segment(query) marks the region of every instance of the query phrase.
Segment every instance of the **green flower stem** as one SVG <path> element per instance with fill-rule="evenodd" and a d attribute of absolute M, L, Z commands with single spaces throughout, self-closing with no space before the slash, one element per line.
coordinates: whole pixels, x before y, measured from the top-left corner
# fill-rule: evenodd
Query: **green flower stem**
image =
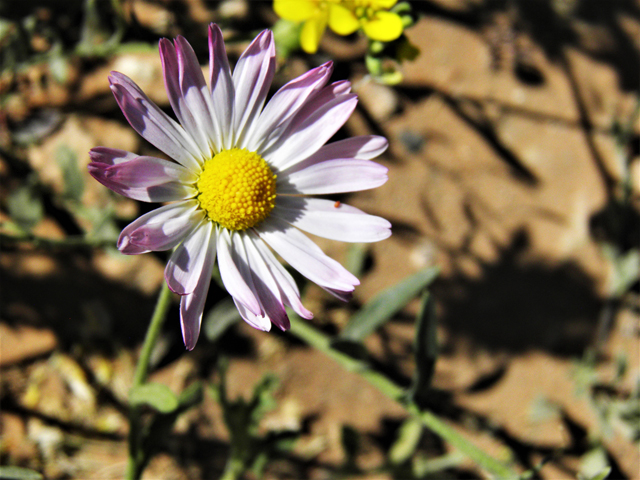
<path fill-rule="evenodd" d="M 399 403 L 412 415 L 419 419 L 428 429 L 447 441 L 478 464 L 484 469 L 501 479 L 519 478 L 517 474 L 510 468 L 481 450 L 459 433 L 428 410 L 422 410 L 414 403 L 407 400 L 406 391 L 383 375 L 369 368 L 366 363 L 356 360 L 341 352 L 331 347 L 330 338 L 313 327 L 308 323 L 290 312 L 291 333 L 311 346 L 321 351 L 342 365 L 345 369 L 359 374 L 383 393 Z"/>
<path fill-rule="evenodd" d="M 146 382 L 149 369 L 149 363 L 152 352 L 161 331 L 169 307 L 171 303 L 171 293 L 165 281 L 163 281 L 156 305 L 148 328 L 140 354 L 134 375 L 132 389 L 142 385 Z M 129 436 L 129 457 L 126 475 L 126 480 L 137 480 L 141 476 L 146 457 L 142 447 L 142 425 L 139 407 L 130 407 L 129 420 L 130 427 Z"/>
<path fill-rule="evenodd" d="M 169 307 L 171 302 L 171 292 L 167 284 L 163 281 L 157 302 L 145 338 L 144 342 L 136 368 L 132 386 L 136 387 L 146 382 L 149 366 L 149 361 L 154 347 L 161 331 Z"/>
<path fill-rule="evenodd" d="M 240 478 L 245 468 L 244 462 L 236 455 L 232 454 L 228 460 L 224 471 L 222 476 L 219 480 L 236 480 Z"/>

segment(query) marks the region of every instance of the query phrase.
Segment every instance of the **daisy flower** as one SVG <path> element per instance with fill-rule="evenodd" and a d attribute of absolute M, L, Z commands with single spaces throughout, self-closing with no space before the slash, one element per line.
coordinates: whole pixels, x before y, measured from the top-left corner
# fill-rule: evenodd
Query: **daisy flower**
<path fill-rule="evenodd" d="M 257 329 L 268 331 L 273 323 L 284 331 L 290 327 L 285 305 L 307 320 L 314 316 L 301 303 L 299 291 L 292 277 L 276 258 L 273 251 L 307 278 L 339 298 L 347 300 L 359 280 L 325 253 L 302 232 L 346 242 L 374 242 L 390 236 L 390 222 L 344 204 L 311 196 L 357 191 L 381 186 L 387 179 L 387 169 L 369 160 L 386 150 L 387 139 L 377 136 L 360 136 L 324 145 L 347 120 L 358 102 L 346 80 L 326 85 L 333 70 L 331 61 L 311 70 L 281 87 L 265 105 L 275 68 L 275 50 L 272 32 L 265 30 L 257 36 L 240 57 L 231 73 L 220 28 L 213 23 L 209 28 L 209 87 L 191 45 L 182 37 L 161 40 L 159 46 L 165 86 L 179 124 L 153 103 L 129 77 L 114 71 L 109 78 L 112 92 L 129 123 L 141 136 L 175 161 L 141 155 L 117 149 L 98 147 L 90 151 L 89 173 L 102 184 L 125 197 L 148 202 L 171 202 L 134 220 L 120 234 L 117 245 L 124 255 L 174 249 L 165 268 L 165 280 L 172 291 L 181 295 L 180 316 L 183 339 L 187 349 L 194 349 L 199 333 L 203 310 L 216 258 L 223 282 L 244 320 Z"/>

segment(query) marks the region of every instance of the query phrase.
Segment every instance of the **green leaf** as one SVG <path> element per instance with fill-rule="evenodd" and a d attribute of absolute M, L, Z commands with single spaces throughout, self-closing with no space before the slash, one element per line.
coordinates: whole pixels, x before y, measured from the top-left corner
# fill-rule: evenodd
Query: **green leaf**
<path fill-rule="evenodd" d="M 409 40 L 405 38 L 402 43 L 398 47 L 396 53 L 396 60 L 400 62 L 407 61 L 413 61 L 419 56 L 420 52 L 419 48 L 409 42 Z"/>
<path fill-rule="evenodd" d="M 64 55 L 61 44 L 57 43 L 51 50 L 51 56 L 49 59 L 49 69 L 54 79 L 60 84 L 64 85 L 69 79 L 70 68 L 68 59 Z"/>
<path fill-rule="evenodd" d="M 62 172 L 64 183 L 64 191 L 63 195 L 67 198 L 79 202 L 84 192 L 84 179 L 78 165 L 78 161 L 76 153 L 67 146 L 63 145 L 56 150 L 56 159 Z"/>
<path fill-rule="evenodd" d="M 178 397 L 165 385 L 157 383 L 147 383 L 134 388 L 130 391 L 129 402 L 131 406 L 137 406 L 146 405 L 151 407 L 161 413 L 167 414 L 172 412 L 178 408 L 179 404 Z"/>
<path fill-rule="evenodd" d="M 217 303 L 209 312 L 206 316 L 203 323 L 203 332 L 208 340 L 213 342 L 219 339 L 230 326 L 238 322 L 241 318 L 237 308 L 232 300 L 228 298 Z"/>
<path fill-rule="evenodd" d="M 361 310 L 354 314 L 340 336 L 342 340 L 360 341 L 391 319 L 394 315 L 405 307 L 409 301 L 419 294 L 419 292 L 432 282 L 438 276 L 438 267 L 431 267 L 417 273 L 380 293 L 365 305 Z"/>
<path fill-rule="evenodd" d="M 12 466 L 0 466 L 0 479 L 5 480 L 41 480 L 44 478 L 43 475 L 36 471 L 29 469 L 20 467 Z"/>
<path fill-rule="evenodd" d="M 606 450 L 601 446 L 596 446 L 581 457 L 578 475 L 579 480 L 604 480 L 610 472 L 611 468 L 608 462 Z"/>
<path fill-rule="evenodd" d="M 407 461 L 414 453 L 418 445 L 422 435 L 423 427 L 422 422 L 418 419 L 414 417 L 409 417 L 402 425 L 399 430 L 398 437 L 392 446 L 389 452 L 389 461 L 395 465 L 399 465 Z"/>
<path fill-rule="evenodd" d="M 302 28 L 302 24 L 280 19 L 273 25 L 272 30 L 278 56 L 283 59 L 288 58 L 291 54 L 293 52 L 299 49 L 300 45 L 299 40 L 300 32 Z"/>
<path fill-rule="evenodd" d="M 257 454 L 250 468 L 251 473 L 257 478 L 263 478 L 265 469 L 269 462 L 269 457 L 267 452 L 262 451 Z"/>
<path fill-rule="evenodd" d="M 383 72 L 380 76 L 374 76 L 375 80 L 380 83 L 385 85 L 392 86 L 397 85 L 403 81 L 403 77 L 402 73 L 398 70 L 391 70 Z"/>
<path fill-rule="evenodd" d="M 589 480 L 605 480 L 609 475 L 612 469 L 612 467 L 611 466 L 607 466 L 603 468 L 603 470 L 596 475 L 590 478 Z"/>
<path fill-rule="evenodd" d="M 636 250 L 632 250 L 617 258 L 614 264 L 614 276 L 611 288 L 611 290 L 616 297 L 620 297 L 624 295 L 633 284 L 637 281 L 640 276 L 640 253 Z"/>
<path fill-rule="evenodd" d="M 249 405 L 252 410 L 251 417 L 255 428 L 257 428 L 258 424 L 265 414 L 267 412 L 276 408 L 277 403 L 274 397 L 274 393 L 279 384 L 279 380 L 275 375 L 267 373 L 263 377 L 259 383 L 255 386 L 251 401 Z"/>
<path fill-rule="evenodd" d="M 411 4 L 408 2 L 399 2 L 391 8 L 390 12 L 391 11 L 400 15 L 401 14 L 411 13 Z"/>
<path fill-rule="evenodd" d="M 87 207 L 81 204 L 78 204 L 69 206 L 72 213 L 78 217 L 91 223 L 91 229 L 89 235 L 92 239 L 109 241 L 114 239 L 113 246 L 115 248 L 115 241 L 118 237 L 120 230 L 115 220 L 114 208 L 112 204 L 100 207 Z"/>
<path fill-rule="evenodd" d="M 26 185 L 19 187 L 11 193 L 7 199 L 7 206 L 9 214 L 16 224 L 25 229 L 29 230 L 41 221 L 44 215 L 44 209 L 41 198 L 38 194 L 35 182 L 29 179 Z"/>
<path fill-rule="evenodd" d="M 374 77 L 379 77 L 383 72 L 383 66 L 382 59 L 377 56 L 367 54 L 365 57 L 365 64 L 370 74 Z M 372 45 L 376 45 L 381 42 L 372 42 Z M 378 53 L 377 51 L 373 53 Z"/>
<path fill-rule="evenodd" d="M 426 458 L 418 455 L 414 458 L 413 467 L 413 473 L 416 478 L 440 478 L 433 475 L 444 470 L 460 466 L 466 459 L 465 455 L 458 451 L 453 451 L 453 452 L 434 458 Z"/>
<path fill-rule="evenodd" d="M 180 410 L 184 411 L 198 404 L 202 401 L 203 397 L 203 389 L 202 382 L 198 381 L 190 385 L 190 386 L 183 390 L 178 399 L 179 405 Z"/>
<path fill-rule="evenodd" d="M 432 378 L 438 353 L 437 332 L 437 319 L 435 311 L 435 302 L 429 292 L 425 292 L 422 299 L 420 312 L 417 317 L 415 344 L 415 358 L 416 368 L 412 385 L 410 389 L 410 398 L 419 405 L 424 405 L 428 397 Z"/>
<path fill-rule="evenodd" d="M 349 245 L 346 259 L 345 266 L 349 272 L 358 277 L 362 274 L 368 251 L 368 245 L 361 243 L 354 243 Z"/>
<path fill-rule="evenodd" d="M 76 44 L 76 53 L 82 56 L 105 56 L 112 52 L 119 45 L 123 35 L 125 27 L 122 8 L 119 1 L 112 0 L 111 2 L 92 0 L 85 0 L 84 7 L 83 23 L 81 27 L 81 35 L 80 42 Z"/>

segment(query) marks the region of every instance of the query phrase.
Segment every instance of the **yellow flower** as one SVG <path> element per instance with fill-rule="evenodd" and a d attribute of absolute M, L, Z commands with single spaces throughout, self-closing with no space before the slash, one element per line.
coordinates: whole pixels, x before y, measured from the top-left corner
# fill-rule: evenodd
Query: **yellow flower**
<path fill-rule="evenodd" d="M 295 22 L 304 22 L 300 36 L 300 45 L 306 53 L 315 53 L 323 33 L 327 26 L 338 35 L 348 35 L 360 29 L 372 40 L 387 42 L 397 39 L 402 33 L 403 27 L 400 17 L 395 13 L 387 11 L 394 6 L 397 0 L 274 0 L 274 10 L 281 18 Z"/>

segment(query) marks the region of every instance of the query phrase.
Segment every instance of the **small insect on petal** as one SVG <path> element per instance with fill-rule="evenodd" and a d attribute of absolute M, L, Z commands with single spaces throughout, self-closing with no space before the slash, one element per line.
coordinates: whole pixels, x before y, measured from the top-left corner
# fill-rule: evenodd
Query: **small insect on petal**
<path fill-rule="evenodd" d="M 339 208 L 341 204 L 341 202 L 340 201 L 336 201 L 334 204 L 334 208 Z"/>

